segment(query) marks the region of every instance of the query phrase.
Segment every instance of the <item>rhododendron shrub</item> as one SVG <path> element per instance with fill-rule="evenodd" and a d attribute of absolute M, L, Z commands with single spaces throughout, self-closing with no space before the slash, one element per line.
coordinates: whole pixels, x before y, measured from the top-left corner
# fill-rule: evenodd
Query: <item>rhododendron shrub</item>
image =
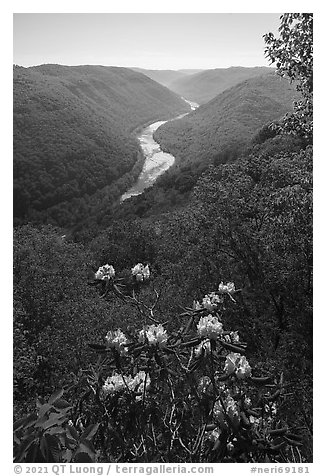
<path fill-rule="evenodd" d="M 178 317 L 180 328 L 165 320 L 158 310 L 159 294 L 154 288 L 151 303 L 145 302 L 142 296 L 142 286 L 153 284 L 150 266 L 139 263 L 131 268 L 131 288 L 116 274 L 112 265 L 101 266 L 94 276 L 95 281 L 105 281 L 104 300 L 114 295 L 137 309 L 139 318 L 132 329 L 109 329 L 101 342 L 87 344 L 98 354 L 98 363 L 87 366 L 81 371 L 79 384 L 84 388 L 79 402 L 71 408 L 71 421 L 93 426 L 96 430 L 88 457 L 93 461 L 148 462 L 244 462 L 289 461 L 294 447 L 298 453 L 301 443 L 300 429 L 291 427 L 281 417 L 278 410 L 285 398 L 285 387 L 282 376 L 267 374 L 262 375 L 253 368 L 246 354 L 247 347 L 241 338 L 241 330 L 226 329 L 224 318 L 230 306 L 236 306 L 237 294 L 241 292 L 233 282 L 222 283 L 213 291 L 203 296 L 202 301 L 194 301 L 193 307 L 185 307 Z M 21 433 L 17 453 L 22 455 L 21 446 L 25 442 Z M 62 427 L 67 428 L 67 416 Z M 60 461 L 66 461 L 62 455 Z"/>

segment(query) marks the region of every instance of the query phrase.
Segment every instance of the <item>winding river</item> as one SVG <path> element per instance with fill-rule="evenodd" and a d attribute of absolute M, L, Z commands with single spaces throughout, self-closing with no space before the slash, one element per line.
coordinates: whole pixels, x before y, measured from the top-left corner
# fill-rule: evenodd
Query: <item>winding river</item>
<path fill-rule="evenodd" d="M 140 195 L 147 188 L 154 184 L 157 178 L 171 167 L 175 160 L 174 156 L 161 150 L 160 145 L 153 139 L 153 133 L 162 125 L 167 122 L 175 120 L 183 117 L 190 113 L 185 113 L 167 121 L 158 121 L 146 127 L 138 137 L 145 159 L 143 168 L 135 184 L 126 192 L 122 196 L 120 200 L 121 202 L 133 196 Z M 182 98 L 191 106 L 191 110 L 195 110 L 199 104 Z"/>

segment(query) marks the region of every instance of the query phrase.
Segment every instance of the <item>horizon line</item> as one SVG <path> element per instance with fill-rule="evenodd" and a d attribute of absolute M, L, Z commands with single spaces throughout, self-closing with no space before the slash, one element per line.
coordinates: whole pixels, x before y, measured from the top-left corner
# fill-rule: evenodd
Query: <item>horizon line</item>
<path fill-rule="evenodd" d="M 32 64 L 27 66 L 16 63 L 13 62 L 13 66 L 18 67 L 27 68 L 31 68 L 41 66 L 45 66 L 52 65 L 57 66 L 72 67 L 93 66 L 110 67 L 130 69 L 138 69 L 150 71 L 173 71 L 194 70 L 198 70 L 202 71 L 219 69 L 242 68 L 275 68 L 275 66 L 269 65 L 255 65 L 251 66 L 237 65 L 224 66 L 210 67 L 194 67 L 172 68 L 159 68 L 136 66 L 119 66 L 112 64 L 95 64 L 90 63 L 76 64 L 71 64 L 55 63 L 51 62 L 47 63 Z"/>

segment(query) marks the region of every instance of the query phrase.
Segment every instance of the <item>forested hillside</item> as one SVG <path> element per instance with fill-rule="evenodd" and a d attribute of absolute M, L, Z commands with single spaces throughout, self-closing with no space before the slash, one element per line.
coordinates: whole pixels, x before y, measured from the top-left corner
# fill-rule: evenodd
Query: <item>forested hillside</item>
<path fill-rule="evenodd" d="M 184 76 L 176 79 L 169 84 L 169 88 L 182 96 L 199 104 L 204 104 L 225 90 L 247 79 L 265 74 L 269 74 L 271 71 L 275 71 L 274 68 L 262 67 L 252 67 L 248 68 L 242 67 L 232 67 L 228 68 L 221 68 L 205 70 L 189 76 Z"/>
<path fill-rule="evenodd" d="M 94 195 L 110 185 L 118 183 L 118 188 L 105 191 L 117 198 L 135 176 L 128 176 L 137 161 L 141 162 L 138 143 L 131 133 L 135 128 L 159 119 L 172 117 L 188 110 L 188 106 L 175 94 L 141 74 L 125 68 L 94 66 L 71 67 L 55 65 L 43 65 L 30 68 L 14 67 L 14 216 L 21 221 L 28 219 L 44 222 L 48 221 L 65 226 L 86 215 L 91 196 L 95 201 L 100 199 Z"/>
<path fill-rule="evenodd" d="M 24 463 L 140 463 L 145 464 L 264 463 L 301 465 L 313 462 L 313 371 L 312 214 L 313 210 L 312 89 L 312 14 L 283 14 L 278 38 L 266 34 L 266 55 L 278 65 L 278 73 L 254 78 L 228 89 L 184 119 L 168 124 L 158 131 L 162 141 L 174 148 L 178 165 L 143 194 L 114 207 L 104 216 L 93 215 L 74 234 L 63 236 L 62 228 L 29 224 L 14 227 L 14 463 Z M 69 115 L 55 96 L 41 96 L 32 81 L 18 75 L 29 87 L 24 89 L 34 116 L 52 112 L 52 118 L 69 128 Z M 66 100 L 66 107 L 79 109 L 90 101 L 78 93 L 78 103 Z M 42 78 L 52 84 L 50 73 Z M 116 127 L 128 131 L 117 120 Z M 295 89 L 286 79 L 295 80 Z M 50 135 L 50 126 L 43 131 Z"/>
<path fill-rule="evenodd" d="M 163 125 L 155 132 L 155 138 L 160 144 L 162 148 L 175 155 L 180 166 L 187 166 L 193 164 L 205 164 L 219 161 L 219 155 L 227 156 L 228 151 L 231 157 L 237 151 L 241 151 L 259 129 L 264 125 L 272 121 L 279 119 L 286 113 L 291 111 L 296 93 L 295 88 L 287 81 L 272 73 L 247 80 L 225 91 L 209 102 L 201 106 L 186 117 Z"/>

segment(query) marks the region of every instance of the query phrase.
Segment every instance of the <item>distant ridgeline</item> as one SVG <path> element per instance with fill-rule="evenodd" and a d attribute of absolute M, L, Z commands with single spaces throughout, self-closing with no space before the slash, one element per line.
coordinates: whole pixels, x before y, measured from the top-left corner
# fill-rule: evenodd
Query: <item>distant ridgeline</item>
<path fill-rule="evenodd" d="M 142 74 L 126 68 L 95 66 L 63 66 L 50 64 L 27 68 L 14 66 L 14 214 L 15 224 L 28 221 L 53 223 L 62 226 L 69 226 L 86 216 L 90 209 L 100 203 L 107 207 L 128 188 L 140 171 L 142 160 L 138 143 L 133 132 L 136 128 L 160 119 L 168 119 L 189 111 L 189 106 L 176 94 Z"/>
<path fill-rule="evenodd" d="M 276 132 L 267 127 L 272 122 L 277 121 L 293 109 L 293 100 L 299 96 L 294 87 L 288 81 L 273 73 L 248 79 L 224 91 L 211 100 L 183 118 L 162 125 L 154 134 L 156 141 L 160 143 L 162 149 L 174 155 L 176 159 L 175 164 L 163 175 L 159 177 L 153 188 L 147 190 L 140 196 L 126 202 L 118 213 L 120 217 L 137 215 L 143 217 L 168 211 L 186 204 L 198 179 L 211 164 L 216 165 L 236 161 L 241 155 L 246 155 L 256 142 L 264 142 L 266 138 L 275 136 Z M 284 137 L 267 146 L 275 150 L 289 147 L 288 140 Z"/>
<path fill-rule="evenodd" d="M 216 96 L 226 90 L 248 79 L 275 72 L 275 68 L 267 67 L 231 67 L 227 68 L 219 68 L 200 71 L 194 74 L 180 74 L 174 79 L 169 82 L 169 88 L 184 97 L 199 104 L 203 104 L 209 101 Z"/>
<path fill-rule="evenodd" d="M 293 101 L 297 94 L 294 87 L 287 81 L 274 73 L 254 77 L 228 89 L 183 118 L 163 125 L 155 132 L 155 139 L 160 143 L 161 147 L 174 155 L 177 160 L 176 165 L 180 167 L 198 166 L 202 168 L 205 164 L 223 162 L 229 158 L 225 157 L 229 151 L 230 159 L 238 151 L 242 149 L 264 125 L 279 119 L 286 113 L 292 110 Z"/>

